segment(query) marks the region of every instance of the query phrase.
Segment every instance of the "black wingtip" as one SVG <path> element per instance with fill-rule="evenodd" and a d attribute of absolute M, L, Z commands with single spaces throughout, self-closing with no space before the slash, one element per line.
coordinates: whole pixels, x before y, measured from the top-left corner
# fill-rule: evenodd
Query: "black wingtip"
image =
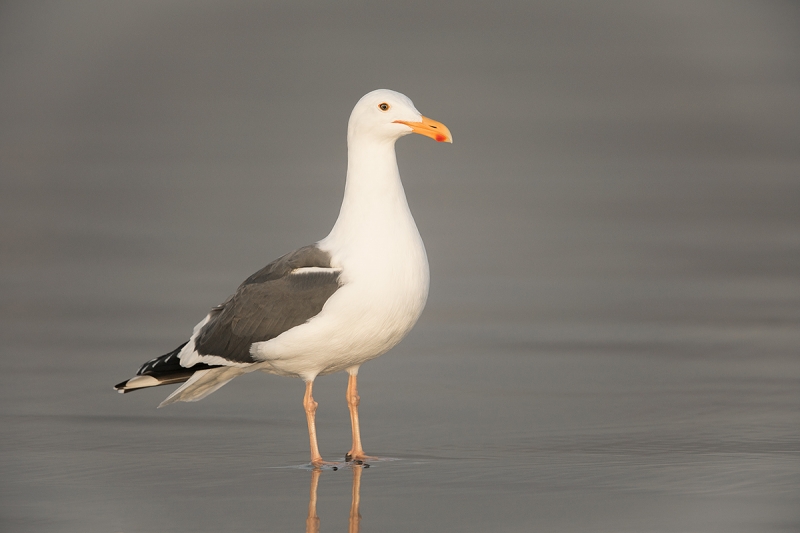
<path fill-rule="evenodd" d="M 115 390 L 123 394 L 146 388 L 185 382 L 197 371 L 215 368 L 220 365 L 210 365 L 203 363 L 198 363 L 188 368 L 181 365 L 179 354 L 187 343 L 183 343 L 176 349 L 166 354 L 151 360 L 142 365 L 135 376 L 114 386 Z"/>
<path fill-rule="evenodd" d="M 130 379 L 114 385 L 114 390 L 121 394 L 126 394 L 144 388 L 148 387 L 128 387 L 128 383 L 131 381 Z"/>

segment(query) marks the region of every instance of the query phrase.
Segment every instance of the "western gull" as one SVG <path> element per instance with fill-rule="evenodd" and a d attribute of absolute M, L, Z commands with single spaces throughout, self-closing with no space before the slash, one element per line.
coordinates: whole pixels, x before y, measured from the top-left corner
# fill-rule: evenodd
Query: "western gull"
<path fill-rule="evenodd" d="M 396 162 L 395 141 L 406 134 L 417 133 L 442 142 L 453 142 L 447 126 L 421 115 L 409 98 L 395 91 L 382 89 L 370 92 L 360 99 L 350 115 L 347 134 L 348 162 L 345 190 L 340 213 L 328 237 L 282 256 L 245 280 L 231 297 L 213 309 L 194 328 L 190 339 L 171 352 L 146 362 L 133 378 L 114 386 L 121 393 L 157 386 L 185 382 L 158 406 L 180 401 L 199 401 L 236 377 L 256 370 L 305 380 L 304 405 L 307 420 L 312 466 L 326 465 L 319 452 L 315 426 L 316 403 L 311 395 L 315 377 L 341 371 L 349 372 L 346 396 L 351 418 L 352 446 L 344 460 L 362 463 L 367 458 L 361 444 L 358 413 L 357 375 L 360 365 L 389 351 L 413 328 L 426 302 L 429 284 L 429 269 L 424 245 L 409 209 Z"/>

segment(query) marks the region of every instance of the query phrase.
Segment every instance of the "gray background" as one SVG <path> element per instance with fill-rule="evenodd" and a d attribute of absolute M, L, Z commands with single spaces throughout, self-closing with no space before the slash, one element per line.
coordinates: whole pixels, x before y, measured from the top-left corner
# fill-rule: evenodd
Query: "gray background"
<path fill-rule="evenodd" d="M 325 237 L 338 212 L 346 163 L 345 131 L 348 114 L 361 95 L 381 86 L 406 93 L 423 113 L 450 126 L 455 142 L 445 146 L 417 136 L 398 142 L 399 161 L 410 204 L 428 249 L 432 273 L 431 299 L 419 325 L 398 348 L 361 369 L 362 427 L 367 452 L 396 459 L 362 471 L 361 531 L 664 531 L 800 531 L 800 279 L 800 7 L 791 1 L 531 2 L 3 2 L 0 6 L 0 205 L 2 369 L 0 383 L 0 529 L 13 532 L 300 531 L 305 527 L 310 472 L 296 467 L 309 460 L 300 381 L 262 375 L 243 376 L 200 403 L 155 409 L 168 387 L 121 396 L 110 389 L 145 360 L 176 347 L 211 306 L 224 300 L 245 277 L 281 254 Z M 338 459 L 350 445 L 344 374 L 316 381 L 322 454 Z M 351 497 L 351 472 L 322 472 L 318 501 L 322 531 L 345 531 Z"/>

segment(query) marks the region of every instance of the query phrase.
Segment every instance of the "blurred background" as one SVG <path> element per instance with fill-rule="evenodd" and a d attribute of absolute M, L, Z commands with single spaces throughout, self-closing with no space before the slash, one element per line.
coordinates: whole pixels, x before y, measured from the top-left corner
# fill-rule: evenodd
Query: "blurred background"
<path fill-rule="evenodd" d="M 200 403 L 155 410 L 169 387 L 120 396 L 110 389 L 144 362 L 181 344 L 210 307 L 224 300 L 244 278 L 282 254 L 325 237 L 338 214 L 346 168 L 346 123 L 353 104 L 372 88 L 390 88 L 408 95 L 422 113 L 448 125 L 455 143 L 445 146 L 417 136 L 398 141 L 398 159 L 409 202 L 428 250 L 432 279 L 429 305 L 415 330 L 395 350 L 361 368 L 362 430 L 367 453 L 398 459 L 374 464 L 361 478 L 362 531 L 799 531 L 800 476 L 800 5 L 791 1 L 429 2 L 77 1 L 0 2 L 0 351 L 0 528 L 4 531 L 300 531 L 305 524 L 311 474 L 297 466 L 308 460 L 301 382 L 267 375 L 245 375 Z M 316 381 L 320 443 L 325 458 L 340 458 L 350 445 L 344 374 Z M 351 502 L 351 474 L 325 471 L 319 480 L 321 531 L 344 531 Z"/>

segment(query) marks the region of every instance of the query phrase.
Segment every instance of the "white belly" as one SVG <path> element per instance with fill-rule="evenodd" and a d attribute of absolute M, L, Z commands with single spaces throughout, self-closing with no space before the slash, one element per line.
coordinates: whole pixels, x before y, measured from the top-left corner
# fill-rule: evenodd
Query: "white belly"
<path fill-rule="evenodd" d="M 267 372 L 307 379 L 355 367 L 386 352 L 398 343 L 411 329 L 421 314 L 427 298 L 429 280 L 428 265 L 421 239 L 417 236 L 415 246 L 406 249 L 405 257 L 391 258 L 392 254 L 372 254 L 376 261 L 342 257 L 342 266 L 343 286 L 332 295 L 319 315 L 271 340 L 253 345 L 251 352 L 255 359 L 263 362 L 257 366 Z"/>

